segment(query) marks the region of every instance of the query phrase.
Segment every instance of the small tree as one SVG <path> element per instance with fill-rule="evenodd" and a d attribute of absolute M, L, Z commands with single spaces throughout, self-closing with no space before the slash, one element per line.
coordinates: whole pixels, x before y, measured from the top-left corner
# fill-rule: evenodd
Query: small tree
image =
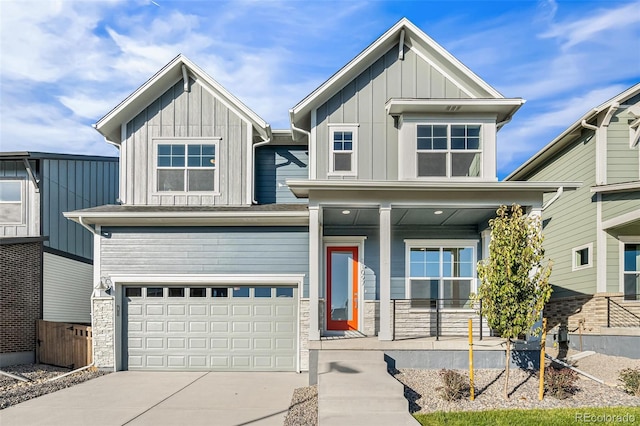
<path fill-rule="evenodd" d="M 549 278 L 551 271 L 551 261 L 544 262 L 543 238 L 540 225 L 540 219 L 523 215 L 521 207 L 515 204 L 510 208 L 502 205 L 497 211 L 497 217 L 490 220 L 491 240 L 489 247 L 489 258 L 479 262 L 478 273 L 480 284 L 477 298 L 482 300 L 482 315 L 487 318 L 488 325 L 506 340 L 506 378 L 504 388 L 504 398 L 508 399 L 508 387 L 512 340 L 528 332 L 539 333 L 540 329 L 532 330 L 552 292 Z"/>

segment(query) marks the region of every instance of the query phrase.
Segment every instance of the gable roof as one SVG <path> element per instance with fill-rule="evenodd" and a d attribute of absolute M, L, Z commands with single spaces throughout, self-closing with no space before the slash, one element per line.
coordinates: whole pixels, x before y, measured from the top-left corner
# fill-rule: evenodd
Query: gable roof
<path fill-rule="evenodd" d="M 249 121 L 264 139 L 269 138 L 271 132 L 270 125 L 249 108 L 220 84 L 182 54 L 179 54 L 153 76 L 92 126 L 105 137 L 108 142 L 117 144 L 121 143 L 121 125 L 132 119 L 156 99 L 178 80 L 184 77 L 183 66 L 186 72 L 212 91 L 216 96 L 230 108 Z"/>
<path fill-rule="evenodd" d="M 499 92 L 488 84 L 406 18 L 402 18 L 380 37 L 290 110 L 291 122 L 298 122 L 315 108 L 321 105 L 372 64 L 396 44 L 404 37 L 404 42 L 419 46 L 438 60 L 449 65 L 459 79 L 464 81 L 465 85 L 473 88 L 472 98 L 490 98 L 495 99 L 504 98 Z"/>
<path fill-rule="evenodd" d="M 523 179 L 526 175 L 567 146 L 578 137 L 580 136 L 583 126 L 583 121 L 585 124 L 591 121 L 604 111 L 608 111 L 612 106 L 616 106 L 633 97 L 640 94 L 640 83 L 638 83 L 596 107 L 590 110 L 544 147 L 506 177 L 505 180 L 514 180 Z"/>

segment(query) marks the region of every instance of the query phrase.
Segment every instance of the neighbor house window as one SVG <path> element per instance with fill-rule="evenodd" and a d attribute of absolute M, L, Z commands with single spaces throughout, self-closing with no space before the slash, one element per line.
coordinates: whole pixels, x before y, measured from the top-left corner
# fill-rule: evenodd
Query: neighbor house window
<path fill-rule="evenodd" d="M 355 176 L 357 173 L 357 125 L 346 125 L 330 126 L 330 144 L 329 175 L 351 175 Z"/>
<path fill-rule="evenodd" d="M 623 289 L 625 300 L 640 300 L 640 243 L 628 243 L 624 245 L 624 254 Z"/>
<path fill-rule="evenodd" d="M 591 267 L 592 265 L 593 244 L 591 243 L 589 244 L 572 249 L 572 270 L 574 271 Z"/>
<path fill-rule="evenodd" d="M 475 249 L 477 241 L 426 241 L 406 240 L 407 295 L 412 301 L 412 307 L 434 307 L 438 302 L 441 307 L 452 308 L 471 308 L 470 294 L 475 290 L 476 262 Z"/>
<path fill-rule="evenodd" d="M 0 180 L 0 224 L 19 224 L 23 223 L 22 182 L 18 181 Z"/>
<path fill-rule="evenodd" d="M 417 177 L 479 177 L 481 173 L 481 125 L 475 124 L 418 124 L 417 128 L 416 147 L 417 152 L 416 161 Z"/>
<path fill-rule="evenodd" d="M 217 142 L 197 143 L 157 143 L 156 149 L 157 192 L 217 192 L 218 184 L 218 166 L 216 161 L 218 146 Z"/>

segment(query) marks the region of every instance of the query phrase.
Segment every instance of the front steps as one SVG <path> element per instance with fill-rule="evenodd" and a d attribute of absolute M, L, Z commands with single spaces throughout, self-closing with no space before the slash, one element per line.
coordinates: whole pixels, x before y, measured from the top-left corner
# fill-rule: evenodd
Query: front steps
<path fill-rule="evenodd" d="M 318 356 L 318 418 L 320 426 L 365 424 L 369 425 L 409 425 L 414 426 L 419 423 L 408 413 L 408 402 L 404 397 L 404 386 L 388 374 L 383 352 L 379 351 L 335 350 L 320 350 Z"/>

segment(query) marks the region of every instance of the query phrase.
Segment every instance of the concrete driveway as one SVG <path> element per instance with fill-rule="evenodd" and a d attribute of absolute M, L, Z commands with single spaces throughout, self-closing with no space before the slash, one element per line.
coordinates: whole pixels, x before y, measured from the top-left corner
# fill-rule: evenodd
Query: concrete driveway
<path fill-rule="evenodd" d="M 275 425 L 282 426 L 294 389 L 308 385 L 308 374 L 286 373 L 161 372 L 117 372 L 62 390 L 27 401 L 0 411 L 0 426 L 21 425 L 192 425 Z"/>

